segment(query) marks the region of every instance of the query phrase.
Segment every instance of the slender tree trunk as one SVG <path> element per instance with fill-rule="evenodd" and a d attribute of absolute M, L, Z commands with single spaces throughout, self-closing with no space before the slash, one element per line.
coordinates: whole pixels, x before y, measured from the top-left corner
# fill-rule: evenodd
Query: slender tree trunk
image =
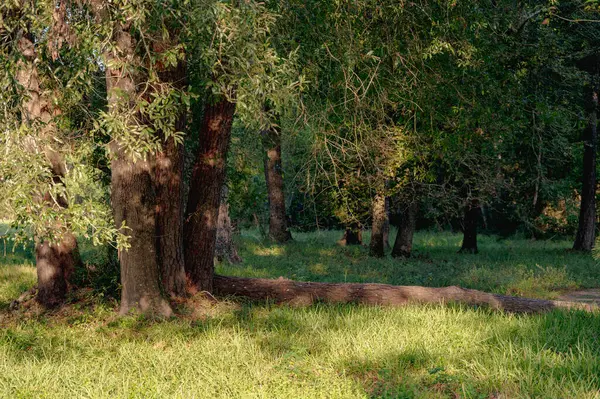
<path fill-rule="evenodd" d="M 62 154 L 51 147 L 55 133 L 56 126 L 53 122 L 53 113 L 57 112 L 49 100 L 43 96 L 36 64 L 37 53 L 35 49 L 34 38 L 29 35 L 25 35 L 18 41 L 18 49 L 23 58 L 19 61 L 17 75 L 17 79 L 26 92 L 27 98 L 22 105 L 22 122 L 38 133 L 43 141 L 47 143 L 44 150 L 52 176 L 53 184 L 62 184 L 62 179 L 65 175 L 66 170 Z M 64 232 L 60 241 L 53 243 L 36 239 L 36 249 L 37 294 L 36 299 L 43 307 L 50 308 L 63 304 L 69 286 L 68 281 L 70 276 L 80 260 L 77 242 L 74 236 L 68 231 Z M 68 204 L 65 198 L 59 197 L 56 202 L 51 200 L 49 193 L 45 193 L 42 200 L 50 206 L 66 208 Z M 55 226 L 61 230 L 66 230 L 60 226 Z"/>
<path fill-rule="evenodd" d="M 126 151 L 116 136 L 110 146 L 111 154 L 111 200 L 116 226 L 120 227 L 123 223 L 127 226 L 123 233 L 129 236 L 129 248 L 119 250 L 122 291 L 120 313 L 125 314 L 134 309 L 146 313 L 164 316 L 172 316 L 172 311 L 168 302 L 163 298 L 160 285 L 160 275 L 156 249 L 156 203 L 154 159 L 143 160 L 134 158 Z M 135 43 L 133 38 L 118 22 L 113 28 L 113 40 L 119 52 L 107 54 L 106 78 L 109 108 L 116 108 L 130 104 L 136 99 L 136 83 L 126 66 L 135 56 Z M 110 65 L 123 65 L 122 69 L 112 69 Z"/>
<path fill-rule="evenodd" d="M 506 296 L 452 286 L 439 288 L 416 286 L 395 286 L 383 284 L 329 283 L 297 282 L 281 278 L 276 280 L 267 279 L 215 276 L 214 288 L 217 295 L 229 296 L 233 295 L 246 297 L 255 300 L 267 300 L 299 306 L 307 306 L 318 302 L 337 303 L 349 303 L 382 306 L 400 306 L 412 303 L 427 303 L 434 304 L 454 302 L 478 306 L 487 306 L 492 309 L 516 313 L 533 313 L 546 312 L 555 309 L 577 309 L 591 312 L 599 310 L 598 305 L 574 302 L 545 300 Z"/>
<path fill-rule="evenodd" d="M 239 255 L 233 238 L 234 230 L 229 216 L 228 193 L 228 188 L 226 184 L 224 184 L 222 189 L 221 196 L 218 219 L 218 226 L 216 242 L 215 256 L 220 261 L 226 260 L 231 264 L 241 263 L 242 259 Z"/>
<path fill-rule="evenodd" d="M 211 292 L 214 272 L 214 258 L 221 190 L 225 180 L 226 156 L 230 140 L 232 123 L 235 109 L 235 104 L 221 98 L 217 103 L 210 103 L 205 106 L 204 117 L 199 137 L 199 145 L 198 154 L 193 169 L 186 212 L 185 233 L 185 268 L 189 281 L 196 290 Z"/>
<path fill-rule="evenodd" d="M 465 207 L 463 223 L 463 242 L 459 253 L 469 253 L 474 254 L 478 253 L 477 242 L 477 228 L 480 212 L 480 207 L 477 201 L 473 200 Z"/>
<path fill-rule="evenodd" d="M 372 209 L 372 226 L 370 246 L 370 256 L 378 257 L 382 257 L 385 255 L 384 248 L 385 250 L 384 239 L 384 229 L 385 221 L 387 218 L 385 203 L 385 195 L 378 193 L 373 200 Z"/>
<path fill-rule="evenodd" d="M 184 186 L 183 181 L 184 159 L 184 150 L 182 145 L 176 143 L 172 136 L 163 142 L 163 150 L 156 155 L 155 175 L 156 197 L 156 237 L 157 259 L 161 274 L 162 287 L 166 293 L 172 297 L 181 297 L 186 295 L 186 283 L 184 253 Z M 180 63 L 174 70 L 163 71 L 159 75 L 162 81 L 171 83 L 176 87 L 182 89 L 186 83 L 186 73 L 184 64 Z M 187 116 L 184 111 L 176 123 L 175 130 L 179 132 L 185 131 Z"/>
<path fill-rule="evenodd" d="M 281 152 L 281 133 L 278 128 L 272 127 L 263 133 L 263 139 L 266 152 L 265 163 L 265 177 L 267 186 L 269 205 L 269 238 L 278 243 L 283 243 L 293 239 L 287 225 L 285 202 L 283 174 Z"/>
<path fill-rule="evenodd" d="M 416 221 L 418 210 L 418 204 L 416 201 L 412 201 L 401 213 L 401 218 L 399 227 L 392 251 L 392 257 L 403 257 L 407 258 L 411 256 L 413 242 L 413 238 L 416 226 Z"/>
<path fill-rule="evenodd" d="M 389 237 L 390 227 L 390 198 L 386 196 L 385 201 L 385 218 L 383 228 L 383 236 L 384 246 L 386 250 L 390 249 Z"/>
<path fill-rule="evenodd" d="M 587 251 L 591 251 L 595 243 L 596 207 L 595 199 L 596 191 L 596 174 L 597 140 L 597 124 L 598 92 L 597 87 L 593 85 L 589 98 L 586 102 L 586 106 L 588 114 L 588 125 L 584 132 L 584 143 L 583 174 L 582 178 L 583 182 L 581 194 L 581 202 L 578 227 L 577 233 L 573 248 L 574 250 Z"/>

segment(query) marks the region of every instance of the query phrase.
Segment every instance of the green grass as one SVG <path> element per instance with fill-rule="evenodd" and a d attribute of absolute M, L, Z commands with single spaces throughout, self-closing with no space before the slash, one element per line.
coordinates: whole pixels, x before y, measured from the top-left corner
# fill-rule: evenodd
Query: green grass
<path fill-rule="evenodd" d="M 546 241 L 534 241 L 523 239 L 499 239 L 489 236 L 479 236 L 480 253 L 476 255 L 457 254 L 463 236 L 457 234 L 424 232 L 416 234 L 413 259 L 403 260 L 390 258 L 376 259 L 369 257 L 367 247 L 340 247 L 334 244 L 341 236 L 341 232 L 325 231 L 318 233 L 296 233 L 294 242 L 284 245 L 274 245 L 263 242 L 255 232 L 244 232 L 240 253 L 245 261 L 242 265 L 219 265 L 217 272 L 227 275 L 276 278 L 280 276 L 306 281 L 343 282 L 375 282 L 399 285 L 447 286 L 454 285 L 497 293 L 552 299 L 566 291 L 578 288 L 595 287 L 600 286 L 600 267 L 589 254 L 574 253 L 568 250 L 573 242 L 564 240 Z M 369 242 L 368 231 L 363 241 Z"/>
<path fill-rule="evenodd" d="M 556 312 L 534 316 L 519 316 L 457 306 L 412 306 L 401 308 L 320 305 L 304 308 L 226 301 L 216 303 L 202 302 L 199 314 L 161 323 L 130 317 L 117 319 L 111 302 L 97 300 L 73 305 L 68 311 L 37 315 L 25 312 L 17 317 L 0 309 L 0 398 L 414 398 L 600 398 L 600 315 L 577 312 Z M 233 275 L 290 278 L 321 281 L 374 281 L 398 284 L 455 285 L 549 298 L 570 287 L 593 286 L 599 270 L 590 256 L 567 252 L 568 241 L 536 242 L 515 239 L 502 241 L 482 237 L 479 255 L 457 255 L 459 235 L 419 233 L 416 240 L 417 259 L 406 261 L 368 259 L 365 248 L 341 248 L 333 245 L 341 232 L 295 234 L 296 241 L 286 246 L 268 245 L 248 232 L 241 238 L 241 252 L 246 261 L 240 266 L 218 265 L 219 272 Z M 0 302 L 6 303 L 35 279 L 29 253 L 22 252 L 0 267 Z M 86 260 L 93 255 L 93 251 L 84 252 Z"/>

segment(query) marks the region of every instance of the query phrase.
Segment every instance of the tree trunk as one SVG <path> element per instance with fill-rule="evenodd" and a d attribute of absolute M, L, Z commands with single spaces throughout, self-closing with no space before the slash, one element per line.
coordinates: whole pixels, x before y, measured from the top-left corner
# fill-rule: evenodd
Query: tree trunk
<path fill-rule="evenodd" d="M 126 229 L 122 232 L 130 237 L 129 248 L 119 250 L 122 289 L 120 314 L 126 314 L 133 309 L 146 313 L 168 317 L 173 314 L 168 302 L 163 298 L 160 285 L 160 277 L 156 249 L 156 193 L 154 187 L 155 172 L 152 157 L 148 160 L 134 159 L 121 145 L 117 135 L 110 144 L 111 156 L 111 200 L 116 226 L 120 227 L 124 222 Z M 120 24 L 116 24 L 113 30 L 113 40 L 119 51 L 118 56 L 113 53 L 107 53 L 106 76 L 109 108 L 117 108 L 129 104 L 136 100 L 136 83 L 126 66 L 135 56 L 135 46 L 134 39 Z M 108 66 L 112 64 L 124 66 L 120 69 L 114 69 Z"/>
<path fill-rule="evenodd" d="M 163 150 L 156 155 L 155 175 L 156 197 L 157 201 L 156 210 L 156 236 L 157 260 L 161 273 L 162 288 L 170 297 L 181 297 L 186 295 L 186 279 L 185 272 L 183 231 L 184 227 L 184 186 L 183 181 L 184 159 L 184 151 L 183 146 L 176 143 L 173 137 L 163 140 Z M 182 90 L 186 83 L 186 72 L 184 63 L 180 62 L 175 68 L 159 73 L 161 81 L 169 83 Z M 175 131 L 180 132 L 185 130 L 187 121 L 185 112 L 182 112 L 175 125 Z"/>
<path fill-rule="evenodd" d="M 278 128 L 273 127 L 263 132 L 263 140 L 266 152 L 265 163 L 264 169 L 267 186 L 269 205 L 269 235 L 270 239 L 278 243 L 283 243 L 293 239 L 287 225 L 285 202 L 283 174 L 281 152 L 281 133 Z"/>
<path fill-rule="evenodd" d="M 53 106 L 49 100 L 43 96 L 36 64 L 37 55 L 34 42 L 34 38 L 30 35 L 25 35 L 18 41 L 18 48 L 23 58 L 18 64 L 17 79 L 22 86 L 27 96 L 22 105 L 22 123 L 38 133 L 41 139 L 47 143 L 44 150 L 52 176 L 53 184 L 61 184 L 66 171 L 62 155 L 51 147 L 51 143 L 55 142 L 54 138 L 56 126 L 53 122 Z M 37 285 L 38 289 L 36 299 L 38 303 L 47 308 L 52 308 L 63 303 L 68 290 L 68 280 L 74 269 L 80 260 L 77 242 L 74 236 L 68 231 L 62 233 L 62 239 L 55 243 L 36 240 L 36 259 Z M 67 207 L 68 203 L 65 198 L 61 197 L 54 203 L 47 192 L 42 199 L 48 206 Z M 55 226 L 61 230 L 60 226 Z"/>
<path fill-rule="evenodd" d="M 216 244 L 215 255 L 219 261 L 227 260 L 231 264 L 237 264 L 242 262 L 242 258 L 238 254 L 233 237 L 234 232 L 230 217 L 229 217 L 228 194 L 228 188 L 226 184 L 224 184 L 222 189 L 221 196 L 218 219 L 218 224 Z"/>
<path fill-rule="evenodd" d="M 382 306 L 400 306 L 412 303 L 428 303 L 433 304 L 454 302 L 477 306 L 487 306 L 493 309 L 517 313 L 536 313 L 550 311 L 554 309 L 576 309 L 588 311 L 598 311 L 598 305 L 572 302 L 533 299 L 492 294 L 454 286 L 439 288 L 416 286 L 396 286 L 381 284 L 370 284 L 297 282 L 281 278 L 277 280 L 215 276 L 214 287 L 216 294 L 222 296 L 241 296 L 256 300 L 267 300 L 299 306 L 307 306 L 318 302 L 335 303 L 349 303 Z"/>
<path fill-rule="evenodd" d="M 401 218 L 399 227 L 392 252 L 392 257 L 403 257 L 407 258 L 411 256 L 413 242 L 413 238 L 416 226 L 416 221 L 418 210 L 418 204 L 416 201 L 412 201 L 401 213 Z"/>
<path fill-rule="evenodd" d="M 196 290 L 211 292 L 214 272 L 214 258 L 221 190 L 225 180 L 226 164 L 226 156 L 230 140 L 232 123 L 236 104 L 230 102 L 223 98 L 215 103 L 207 103 L 199 137 L 199 147 L 197 157 L 193 169 L 186 212 L 185 233 L 185 268 L 189 281 Z"/>
<path fill-rule="evenodd" d="M 588 125 L 584 132 L 583 184 L 581 194 L 581 202 L 578 227 L 577 233 L 573 248 L 574 250 L 587 251 L 591 251 L 594 245 L 595 239 L 596 206 L 595 202 L 596 188 L 596 164 L 597 142 L 597 124 L 598 92 L 597 87 L 593 86 L 586 105 L 588 116 Z"/>
<path fill-rule="evenodd" d="M 351 245 L 362 245 L 362 230 L 358 224 L 352 224 L 351 226 L 347 227 L 345 231 L 343 236 L 337 243 L 342 246 Z"/>
<path fill-rule="evenodd" d="M 162 289 L 169 295 L 173 297 L 186 296 L 186 281 L 184 256 L 183 223 L 183 174 L 184 152 L 180 145 L 176 144 L 171 136 L 163 146 L 163 151 L 157 154 L 155 170 L 156 200 L 156 248 L 157 260 L 161 273 Z"/>
<path fill-rule="evenodd" d="M 463 223 L 463 240 L 461 248 L 458 252 L 463 253 L 478 254 L 477 241 L 477 228 L 480 212 L 480 207 L 477 201 L 473 200 L 465 207 Z"/>
<path fill-rule="evenodd" d="M 383 236 L 384 246 L 386 250 L 390 249 L 389 237 L 390 227 L 390 198 L 386 196 L 385 201 L 385 218 L 383 228 Z"/>
<path fill-rule="evenodd" d="M 47 308 L 52 308 L 62 304 L 64 302 L 69 285 L 69 279 L 75 268 L 80 262 L 78 247 L 74 234 L 66 233 L 58 244 L 52 244 L 46 241 L 36 244 L 37 297 L 36 298 L 37 302 Z"/>
<path fill-rule="evenodd" d="M 370 256 L 378 257 L 382 258 L 385 254 L 384 249 L 385 249 L 384 240 L 384 229 L 385 221 L 387 218 L 385 203 L 385 196 L 382 194 L 377 194 L 373 200 L 372 209 L 372 226 L 370 246 Z"/>

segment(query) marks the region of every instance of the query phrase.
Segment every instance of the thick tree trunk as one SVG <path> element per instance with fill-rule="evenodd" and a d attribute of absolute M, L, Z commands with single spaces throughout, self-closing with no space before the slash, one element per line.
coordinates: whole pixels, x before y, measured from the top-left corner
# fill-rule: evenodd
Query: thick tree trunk
<path fill-rule="evenodd" d="M 587 251 L 591 251 L 595 243 L 596 207 L 595 199 L 596 191 L 596 174 L 597 140 L 597 120 L 598 98 L 598 91 L 596 87 L 593 87 L 586 102 L 586 106 L 588 114 L 588 125 L 585 130 L 584 135 L 583 182 L 581 194 L 581 202 L 578 227 L 577 233 L 573 248 L 574 250 Z"/>
<path fill-rule="evenodd" d="M 293 239 L 287 225 L 285 202 L 283 174 L 281 152 L 281 133 L 278 128 L 273 127 L 263 132 L 263 140 L 266 152 L 265 163 L 264 169 L 267 186 L 269 205 L 269 238 L 278 243 L 283 243 Z"/>
<path fill-rule="evenodd" d="M 376 194 L 372 204 L 372 225 L 370 247 L 370 256 L 378 257 L 382 257 L 385 255 L 384 232 L 385 221 L 387 218 L 385 203 L 385 196 L 382 194 Z"/>
<path fill-rule="evenodd" d="M 211 292 L 214 272 L 214 259 L 221 189 L 225 180 L 226 156 L 230 140 L 232 123 L 235 109 L 235 104 L 221 98 L 217 103 L 210 103 L 205 106 L 204 117 L 199 137 L 199 146 L 197 158 L 193 168 L 187 207 L 186 211 L 185 234 L 185 268 L 190 284 L 197 290 Z"/>
<path fill-rule="evenodd" d="M 335 303 L 350 303 L 381 306 L 400 306 L 412 303 L 429 303 L 433 304 L 453 302 L 476 306 L 487 306 L 493 309 L 517 313 L 536 313 L 550 311 L 554 309 L 578 309 L 588 311 L 599 310 L 596 305 L 581 303 L 521 298 L 487 293 L 453 286 L 441 288 L 434 288 L 418 286 L 396 286 L 381 284 L 365 284 L 297 282 L 281 278 L 276 280 L 215 276 L 214 291 L 217 295 L 226 296 L 241 296 L 256 300 L 267 300 L 299 306 L 311 305 L 318 302 Z"/>
<path fill-rule="evenodd" d="M 477 240 L 477 228 L 480 212 L 480 207 L 478 201 L 472 201 L 465 207 L 463 223 L 463 240 L 461 248 L 458 252 L 463 253 L 469 253 L 474 254 L 478 253 Z"/>
<path fill-rule="evenodd" d="M 162 288 L 170 297 L 181 297 L 186 295 L 186 285 L 183 230 L 184 226 L 184 186 L 183 181 L 184 159 L 184 147 L 176 143 L 172 136 L 165 141 L 163 139 L 163 150 L 156 155 L 155 175 L 156 197 L 157 201 L 156 210 L 156 237 L 157 259 L 161 274 Z M 180 62 L 177 67 L 159 73 L 162 82 L 167 82 L 180 89 L 184 89 L 186 82 L 186 72 L 184 63 Z M 177 132 L 183 132 L 186 128 L 186 113 L 182 112 L 174 127 Z"/>
<path fill-rule="evenodd" d="M 403 257 L 407 258 L 411 256 L 413 242 L 413 238 L 416 226 L 416 221 L 418 210 L 418 204 L 416 201 L 412 201 L 406 208 L 402 210 L 400 223 L 398 231 L 392 251 L 392 257 Z"/>
<path fill-rule="evenodd" d="M 47 143 L 44 152 L 48 161 L 48 166 L 52 172 L 52 179 L 54 184 L 61 184 L 66 171 L 62 155 L 51 147 L 51 143 L 55 142 L 54 137 L 56 127 L 53 121 L 53 115 L 56 111 L 50 101 L 43 96 L 36 64 L 37 53 L 35 49 L 34 38 L 29 35 L 25 35 L 19 40 L 18 47 L 23 58 L 18 64 L 17 79 L 23 88 L 27 96 L 22 105 L 22 122 L 38 133 L 40 138 Z M 65 232 L 60 241 L 55 243 L 36 240 L 36 269 L 38 281 L 37 285 L 38 289 L 36 299 L 43 307 L 50 308 L 60 305 L 65 299 L 69 286 L 68 282 L 69 278 L 80 259 L 76 239 L 71 233 Z M 67 207 L 68 203 L 65 198 L 59 197 L 55 203 L 50 196 L 47 192 L 42 199 L 48 206 Z"/>
<path fill-rule="evenodd" d="M 75 268 L 80 262 L 79 253 L 76 238 L 71 233 L 66 233 L 58 244 L 51 244 L 45 241 L 36 245 L 36 255 L 37 289 L 37 294 L 36 298 L 37 302 L 47 308 L 55 307 L 63 303 L 68 289 L 70 277 Z"/>
<path fill-rule="evenodd" d="M 242 259 L 239 255 L 233 239 L 234 230 L 229 216 L 228 195 L 228 188 L 226 184 L 224 184 L 222 189 L 221 196 L 218 219 L 218 224 L 215 253 L 215 257 L 220 261 L 225 260 L 231 264 L 237 264 L 242 262 Z"/>
<path fill-rule="evenodd" d="M 156 195 L 153 188 L 153 169 L 150 162 L 141 160 L 133 161 L 117 143 L 111 145 L 111 199 L 116 226 L 121 226 L 123 222 L 127 226 L 123 233 L 129 236 L 129 248 L 119 250 L 119 259 L 121 267 L 121 279 L 122 289 L 120 314 L 127 314 L 130 310 L 135 309 L 143 313 L 156 314 L 168 317 L 172 315 L 170 305 L 162 296 L 159 283 L 160 277 L 155 248 L 156 243 L 155 236 L 155 206 Z"/>
<path fill-rule="evenodd" d="M 186 296 L 186 281 L 184 256 L 183 223 L 183 174 L 184 152 L 180 145 L 176 144 L 173 138 L 169 138 L 163 145 L 163 151 L 157 154 L 155 170 L 156 198 L 156 246 L 157 260 L 161 273 L 162 288 L 169 295 L 175 297 Z"/>
<path fill-rule="evenodd" d="M 155 171 L 152 157 L 148 160 L 134 159 L 119 143 L 118 137 L 114 137 L 110 147 L 111 153 L 111 200 L 116 226 L 120 227 L 124 222 L 126 229 L 122 232 L 130 237 L 129 248 L 119 250 L 122 289 L 120 314 L 125 314 L 134 309 L 143 313 L 171 316 L 172 312 L 170 305 L 163 297 L 160 285 L 160 275 L 156 249 L 156 194 L 154 186 Z M 126 64 L 122 69 L 106 68 L 106 77 L 109 108 L 117 108 L 131 104 L 136 98 L 136 85 L 130 70 L 125 67 L 135 56 L 135 43 L 131 35 L 118 23 L 113 30 L 113 39 L 119 53 L 107 53 L 108 61 L 114 61 L 114 65 Z"/>

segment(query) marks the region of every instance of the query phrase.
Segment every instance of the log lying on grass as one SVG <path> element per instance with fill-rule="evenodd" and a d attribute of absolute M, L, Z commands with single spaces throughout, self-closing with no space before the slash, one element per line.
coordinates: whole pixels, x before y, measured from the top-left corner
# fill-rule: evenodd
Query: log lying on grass
<path fill-rule="evenodd" d="M 298 282 L 281 278 L 276 280 L 272 279 L 244 278 L 215 276 L 213 281 L 215 294 L 222 296 L 241 296 L 256 300 L 272 300 L 279 303 L 288 303 L 294 305 L 309 305 L 316 302 L 339 303 L 350 303 L 387 306 L 399 306 L 411 303 L 446 303 L 451 302 L 477 306 L 486 306 L 493 309 L 516 313 L 537 313 L 549 311 L 553 309 L 577 309 L 591 312 L 599 309 L 597 305 L 575 302 L 534 299 L 492 294 L 470 289 L 465 289 L 455 286 L 436 288 L 417 286 L 395 286 L 383 284 L 333 283 Z"/>

